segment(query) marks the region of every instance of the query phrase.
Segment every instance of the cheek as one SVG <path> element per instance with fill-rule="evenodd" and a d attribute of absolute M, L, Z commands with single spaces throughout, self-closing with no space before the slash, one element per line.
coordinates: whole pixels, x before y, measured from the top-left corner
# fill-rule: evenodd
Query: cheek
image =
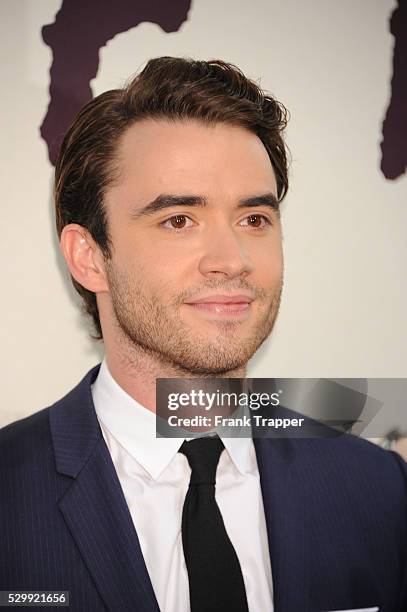
<path fill-rule="evenodd" d="M 280 284 L 283 276 L 283 268 L 284 264 L 283 259 L 283 254 L 281 241 L 275 241 L 266 248 L 264 245 L 260 245 L 260 247 L 253 256 L 254 262 L 254 274 L 258 283 L 264 286 L 270 286 L 274 287 Z"/>
<path fill-rule="evenodd" d="M 136 253 L 132 253 L 128 257 L 124 264 L 128 273 L 127 276 L 136 287 L 146 296 L 163 301 L 170 298 L 174 292 L 181 283 L 181 279 L 185 278 L 185 259 L 178 258 L 171 256 L 168 252 L 164 255 L 156 248 L 148 247 L 150 248 L 142 248 Z"/>

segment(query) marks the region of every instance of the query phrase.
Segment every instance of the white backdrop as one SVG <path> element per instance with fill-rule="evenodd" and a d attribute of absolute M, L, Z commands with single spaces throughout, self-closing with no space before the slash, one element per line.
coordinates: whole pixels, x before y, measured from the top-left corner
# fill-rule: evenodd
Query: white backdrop
<path fill-rule="evenodd" d="M 101 50 L 98 74 L 92 85 L 95 94 L 119 86 L 151 57 L 162 55 L 185 55 L 204 59 L 219 58 L 234 62 L 286 105 L 292 116 L 286 136 L 292 153 L 291 188 L 283 207 L 284 246 L 286 261 L 286 281 L 279 319 L 272 337 L 252 360 L 248 374 L 257 377 L 407 377 L 406 275 L 407 253 L 407 176 L 394 181 L 385 180 L 379 169 L 382 121 L 389 101 L 394 40 L 387 24 L 396 3 L 386 0 L 251 0 L 193 0 L 187 20 L 176 33 L 165 34 L 156 24 L 144 23 L 114 38 Z M 53 171 L 39 129 L 47 108 L 51 52 L 41 39 L 41 27 L 52 22 L 62 0 L 0 0 L 2 93 L 0 97 L 1 136 L 2 236 L 1 242 L 2 282 L 1 318 L 2 340 L 1 364 L 3 404 L 0 413 L 0 426 L 47 406 L 67 392 L 103 355 L 103 346 L 89 339 L 87 320 L 81 316 L 57 243 L 51 197 Z"/>

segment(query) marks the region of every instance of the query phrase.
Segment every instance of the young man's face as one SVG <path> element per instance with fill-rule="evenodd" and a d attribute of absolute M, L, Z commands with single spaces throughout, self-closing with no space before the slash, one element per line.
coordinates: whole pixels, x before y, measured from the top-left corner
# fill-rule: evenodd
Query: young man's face
<path fill-rule="evenodd" d="M 282 286 L 283 266 L 281 228 L 278 214 L 273 206 L 277 193 L 275 174 L 266 151 L 259 138 L 243 128 L 220 124 L 209 126 L 193 121 L 146 120 L 137 123 L 127 130 L 119 146 L 118 154 L 119 180 L 106 194 L 105 201 L 109 233 L 113 246 L 111 259 L 106 262 L 112 314 L 127 339 L 141 346 L 157 359 L 192 374 L 221 374 L 244 366 L 271 331 L 277 314 Z"/>

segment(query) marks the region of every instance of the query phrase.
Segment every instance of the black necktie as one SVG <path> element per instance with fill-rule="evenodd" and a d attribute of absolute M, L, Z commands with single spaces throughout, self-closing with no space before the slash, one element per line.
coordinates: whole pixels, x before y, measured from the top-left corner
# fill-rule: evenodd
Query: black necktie
<path fill-rule="evenodd" d="M 248 608 L 243 578 L 239 561 L 234 548 L 226 532 L 221 513 L 215 499 L 215 485 L 217 465 L 224 446 L 219 437 L 202 437 L 182 444 L 180 450 L 187 458 L 192 471 L 188 490 L 183 507 L 182 524 L 182 540 L 189 581 L 191 612 L 248 612 Z"/>

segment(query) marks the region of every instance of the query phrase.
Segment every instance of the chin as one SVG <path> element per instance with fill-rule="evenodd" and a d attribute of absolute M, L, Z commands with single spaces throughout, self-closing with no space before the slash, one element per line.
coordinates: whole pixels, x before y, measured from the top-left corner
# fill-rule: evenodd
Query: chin
<path fill-rule="evenodd" d="M 247 363 L 254 353 L 254 351 L 249 353 L 243 350 L 229 351 L 228 354 L 219 354 L 217 347 L 214 345 L 208 345 L 202 346 L 197 345 L 196 354 L 188 357 L 193 357 L 178 361 L 178 365 L 183 369 L 195 375 L 210 376 L 220 376 L 246 367 Z"/>
<path fill-rule="evenodd" d="M 205 377 L 218 378 L 224 377 L 225 375 L 229 375 L 234 372 L 244 369 L 245 364 L 235 365 L 223 365 L 225 366 L 208 364 L 204 366 L 203 364 L 196 364 L 185 367 L 185 363 L 181 368 L 182 373 L 186 373 L 192 376 L 200 377 L 205 378 Z"/>

